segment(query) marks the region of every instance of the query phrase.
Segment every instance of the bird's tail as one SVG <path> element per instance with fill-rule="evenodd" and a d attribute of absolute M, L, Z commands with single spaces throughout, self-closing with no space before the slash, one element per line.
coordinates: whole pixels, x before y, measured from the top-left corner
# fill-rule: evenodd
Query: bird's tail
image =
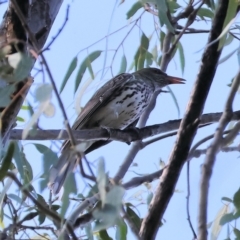
<path fill-rule="evenodd" d="M 68 150 L 69 151 L 63 151 L 57 162 L 50 170 L 49 177 L 49 181 L 48 186 L 54 195 L 58 194 L 64 183 L 67 177 L 73 170 L 76 164 L 77 159 L 76 154 L 73 154 L 73 152 Z"/>

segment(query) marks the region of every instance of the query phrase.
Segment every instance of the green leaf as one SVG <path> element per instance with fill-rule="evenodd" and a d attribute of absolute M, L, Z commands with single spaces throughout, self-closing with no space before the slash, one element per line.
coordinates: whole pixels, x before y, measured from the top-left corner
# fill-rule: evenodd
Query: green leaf
<path fill-rule="evenodd" d="M 122 56 L 122 57 L 120 70 L 118 74 L 125 73 L 127 68 L 127 60 L 125 55 Z"/>
<path fill-rule="evenodd" d="M 233 228 L 234 233 L 237 238 L 237 240 L 239 240 L 240 238 L 240 232 L 237 228 Z"/>
<path fill-rule="evenodd" d="M 152 65 L 153 61 L 153 57 L 152 53 L 151 53 L 147 51 L 146 54 L 146 58 L 145 67 L 150 67 Z"/>
<path fill-rule="evenodd" d="M 157 62 L 158 52 L 157 46 L 156 44 L 153 48 L 151 54 L 152 52 L 153 59 L 155 62 L 156 63 Z"/>
<path fill-rule="evenodd" d="M 46 218 L 46 215 L 42 213 L 39 213 L 38 217 L 39 225 L 43 224 Z"/>
<path fill-rule="evenodd" d="M 204 8 L 202 8 L 198 10 L 197 15 L 203 20 L 205 20 L 204 16 L 205 17 L 212 19 L 214 15 L 214 14 L 210 9 Z"/>
<path fill-rule="evenodd" d="M 11 165 L 12 160 L 14 152 L 14 142 L 10 142 L 9 146 L 7 150 L 6 154 L 3 159 L 0 170 L 0 181 L 2 181 L 6 175 L 7 172 Z"/>
<path fill-rule="evenodd" d="M 150 204 L 153 197 L 153 193 L 151 192 L 150 192 L 147 197 L 147 204 L 149 207 L 149 203 Z"/>
<path fill-rule="evenodd" d="M 234 219 L 238 219 L 240 216 L 240 209 L 239 209 L 233 214 L 234 218 Z"/>
<path fill-rule="evenodd" d="M 121 219 L 120 218 L 116 226 L 116 232 L 115 239 L 118 240 L 127 240 L 127 226 L 125 222 L 126 221 L 124 221 Z"/>
<path fill-rule="evenodd" d="M 16 120 L 20 122 L 25 122 L 25 119 L 19 116 L 17 116 Z"/>
<path fill-rule="evenodd" d="M 17 141 L 14 141 L 15 146 L 14 147 L 14 153 L 13 157 L 15 161 L 17 169 L 20 174 L 21 179 L 24 180 L 24 165 L 23 161 L 24 162 L 21 150 L 19 145 L 21 144 Z"/>
<path fill-rule="evenodd" d="M 78 71 L 75 83 L 75 86 L 74 93 L 76 92 L 80 84 L 84 74 L 87 68 L 89 69 L 90 73 L 92 76 L 93 79 L 93 73 L 91 65 L 91 63 L 95 60 L 101 55 L 102 51 L 98 50 L 96 51 L 95 51 L 88 55 L 84 60 L 80 66 L 79 70 Z"/>
<path fill-rule="evenodd" d="M 48 84 L 42 84 L 37 87 L 35 91 L 35 99 L 40 102 L 44 102 L 50 99 L 52 95 L 52 85 L 47 83 Z"/>
<path fill-rule="evenodd" d="M 227 197 L 222 197 L 221 199 L 222 201 L 226 201 L 232 203 L 233 202 L 232 199 L 231 199 Z"/>
<path fill-rule="evenodd" d="M 131 9 L 128 11 L 126 15 L 127 15 L 127 19 L 131 18 L 139 9 L 143 7 L 142 3 L 138 1 L 136 3 L 132 5 Z"/>
<path fill-rule="evenodd" d="M 164 39 L 166 35 L 162 30 L 160 33 L 160 37 L 161 49 L 162 52 L 163 48 Z"/>
<path fill-rule="evenodd" d="M 139 48 L 136 53 L 134 58 L 135 62 L 135 70 L 138 70 L 143 68 L 144 67 L 144 63 L 146 58 L 146 54 L 149 46 L 149 40 L 143 32 L 141 39 L 140 47 Z"/>
<path fill-rule="evenodd" d="M 113 240 L 108 234 L 106 230 L 102 230 L 97 233 L 98 237 L 99 240 Z"/>
<path fill-rule="evenodd" d="M 42 191 L 46 188 L 48 181 L 48 176 L 50 167 L 55 164 L 58 160 L 57 154 L 49 148 L 47 146 L 40 144 L 33 144 L 39 152 L 43 154 L 42 158 L 43 162 L 43 172 L 44 174 L 42 175 L 43 179 L 40 183 L 40 190 Z"/>
<path fill-rule="evenodd" d="M 15 90 L 15 85 L 11 84 L 9 85 L 8 85 L 2 88 L 0 88 L 0 107 L 5 107 L 11 102 L 11 98 L 10 97 L 13 93 Z"/>
<path fill-rule="evenodd" d="M 231 44 L 234 39 L 234 38 L 231 34 L 227 34 L 226 41 L 225 39 L 224 46 L 227 46 Z"/>
<path fill-rule="evenodd" d="M 219 42 L 218 49 L 218 50 L 222 48 L 224 45 L 226 38 L 226 34 L 230 28 L 231 24 L 230 24 L 233 19 L 234 19 L 236 15 L 236 11 L 238 6 L 238 1 L 234 0 L 229 0 L 228 6 L 227 13 L 226 17 L 224 21 L 223 30 L 221 34 L 222 35 L 223 35 Z"/>
<path fill-rule="evenodd" d="M 184 73 L 185 65 L 185 60 L 184 51 L 181 43 L 179 41 L 178 43 L 178 48 L 180 60 L 180 64 L 182 72 L 182 75 Z"/>
<path fill-rule="evenodd" d="M 50 150 L 47 146 L 40 144 L 33 144 L 40 153 L 44 154 Z"/>
<path fill-rule="evenodd" d="M 146 54 L 149 46 L 149 40 L 143 32 L 141 39 L 141 43 L 139 51 L 138 65 L 138 69 L 142 69 L 144 67 L 144 63 L 146 58 Z"/>
<path fill-rule="evenodd" d="M 137 214 L 131 209 L 129 205 L 127 205 L 126 210 L 126 212 L 131 220 L 135 225 L 138 230 L 140 230 L 141 224 L 141 220 Z"/>
<path fill-rule="evenodd" d="M 222 228 L 222 225 L 220 223 L 221 220 L 224 215 L 227 214 L 228 210 L 228 205 L 224 205 L 219 211 L 216 216 L 212 226 L 211 233 L 211 240 L 217 240 Z"/>
<path fill-rule="evenodd" d="M 167 14 L 168 6 L 167 8 L 166 0 L 156 0 L 157 7 L 158 11 L 158 15 L 161 26 L 163 26 L 165 24 L 167 28 L 170 32 L 174 33 L 174 29 L 171 23 L 170 22 L 168 17 Z"/>
<path fill-rule="evenodd" d="M 10 198 L 15 201 L 20 205 L 25 206 L 23 207 L 28 207 L 28 204 L 24 203 L 26 202 L 23 202 L 22 198 L 21 198 L 18 196 L 14 194 L 10 193 L 9 195 L 8 193 L 8 198 Z"/>
<path fill-rule="evenodd" d="M 28 76 L 32 66 L 33 62 L 32 58 L 26 54 L 24 53 L 16 52 L 18 53 L 10 54 L 8 57 L 8 59 L 9 65 L 13 67 L 14 69 L 13 76 L 9 76 L 9 79 L 11 79 L 14 81 L 20 81 L 27 77 Z"/>
<path fill-rule="evenodd" d="M 74 174 L 75 173 L 70 173 L 67 177 L 65 182 L 64 183 L 63 188 L 64 186 L 64 191 L 61 201 L 62 199 L 62 204 L 60 212 L 60 214 L 63 218 L 64 217 L 70 204 L 69 197 L 70 194 L 72 193 L 76 194 L 77 193 L 76 180 Z"/>
<path fill-rule="evenodd" d="M 215 9 L 215 5 L 214 0 L 205 0 L 205 4 L 210 8 L 213 10 Z"/>
<path fill-rule="evenodd" d="M 95 232 L 97 232 L 103 229 L 106 229 L 116 224 L 116 221 L 119 216 L 119 213 L 115 207 L 109 204 L 105 204 L 104 207 L 100 208 L 95 208 L 93 212 L 92 211 L 93 216 L 96 220 L 93 230 Z"/>
<path fill-rule="evenodd" d="M 225 225 L 225 224 L 230 222 L 236 218 L 234 217 L 233 213 L 226 213 L 226 214 L 222 216 L 219 222 L 219 223 L 221 226 Z"/>
<path fill-rule="evenodd" d="M 33 219 L 34 218 L 38 215 L 38 212 L 32 212 L 28 213 L 25 217 L 24 215 L 23 219 L 20 220 L 20 222 L 28 221 Z"/>
<path fill-rule="evenodd" d="M 92 229 L 92 228 L 91 224 L 86 224 L 84 230 L 85 228 L 86 235 L 88 240 L 94 240 Z"/>
<path fill-rule="evenodd" d="M 238 209 L 240 209 L 240 187 L 238 190 L 234 195 L 233 200 L 234 206 Z"/>
<path fill-rule="evenodd" d="M 32 167 L 27 160 L 24 153 L 22 152 L 21 152 L 23 160 L 23 164 L 24 176 L 24 183 L 23 181 L 24 187 L 27 187 L 29 191 L 33 191 L 34 189 L 32 185 L 31 184 L 31 183 L 33 179 L 33 174 Z"/>
<path fill-rule="evenodd" d="M 235 54 L 238 49 L 238 48 L 232 51 L 224 57 L 219 60 L 218 65 L 219 65 L 227 60 L 232 56 Z"/>
<path fill-rule="evenodd" d="M 72 74 L 73 72 L 76 68 L 78 60 L 77 56 L 75 57 L 74 57 L 70 64 L 66 74 L 63 80 L 62 84 L 60 88 L 60 93 L 62 92 L 68 80 Z"/>
<path fill-rule="evenodd" d="M 103 204 L 105 203 L 106 195 L 107 178 L 105 171 L 105 164 L 103 159 L 101 158 L 98 163 L 97 175 L 98 191 L 99 189 L 100 198 Z"/>
<path fill-rule="evenodd" d="M 177 9 L 179 9 L 181 7 L 176 1 L 172 0 L 167 0 L 167 3 L 170 13 L 175 13 Z"/>

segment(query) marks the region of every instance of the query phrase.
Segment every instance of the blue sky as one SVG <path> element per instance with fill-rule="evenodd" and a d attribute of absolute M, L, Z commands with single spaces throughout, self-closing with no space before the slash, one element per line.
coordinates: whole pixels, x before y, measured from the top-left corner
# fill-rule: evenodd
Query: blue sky
<path fill-rule="evenodd" d="M 103 1 L 64 1 L 50 34 L 49 39 L 57 33 L 65 18 L 67 4 L 70 4 L 70 11 L 69 20 L 63 31 L 45 55 L 59 89 L 70 62 L 78 52 L 112 32 L 128 24 L 126 28 L 86 50 L 82 51 L 78 56 L 79 64 L 90 53 L 96 50 L 106 50 L 106 41 L 109 50 L 116 49 L 130 28 L 130 21 L 126 19 L 126 13 L 134 2 L 127 1 L 119 6 L 112 1 L 107 0 Z M 199 68 L 202 51 L 207 41 L 208 34 L 184 35 L 181 41 L 184 49 L 186 63 L 184 75 L 181 71 L 178 52 L 167 68 L 167 74 L 183 77 L 187 80 L 186 84 L 171 87 L 177 98 L 180 109 L 180 118 L 183 116 Z M 240 185 L 238 177 L 240 164 L 238 152 L 232 153 L 219 153 L 213 173 L 210 186 L 208 222 L 213 221 L 218 211 L 223 205 L 221 198 L 226 196 L 231 198 Z M 188 225 L 186 213 L 186 197 L 187 193 L 186 176 L 186 165 L 182 172 L 173 197 L 164 216 L 165 222 L 164 226 L 160 228 L 157 239 L 185 239 L 192 239 L 192 234 Z M 238 61 L 235 54 L 231 59 L 219 66 L 203 113 L 222 112 L 229 90 L 227 86 L 238 69 Z M 159 169 L 159 160 L 167 161 L 175 141 L 175 136 L 155 143 L 138 153 L 135 160 L 137 167 L 131 167 L 124 181 L 136 175 L 132 171 L 142 174 L 150 173 Z M 114 142 L 88 155 L 87 159 L 97 165 L 97 160 L 100 156 L 105 159 L 107 171 L 109 171 L 110 177 L 114 175 L 129 149 L 127 144 Z M 170 94 L 162 94 L 158 99 L 157 106 L 149 118 L 148 125 L 160 123 L 178 118 L 178 113 Z M 192 160 L 190 173 L 191 183 L 191 206 L 190 211 L 193 224 L 197 232 L 198 197 L 199 191 L 200 168 L 205 156 Z M 69 118 L 72 123 L 76 116 L 73 92 L 76 72 L 69 81 L 61 96 Z M 127 58 L 129 67 L 140 43 L 140 32 L 139 27 L 135 27 L 134 31 L 130 34 L 124 43 L 124 51 Z M 23 142 L 27 158 L 34 167 L 34 176 L 39 176 L 42 172 L 42 163 L 41 156 L 36 150 L 34 146 L 28 142 Z M 53 101 L 56 107 L 56 115 L 52 118 L 41 117 L 39 125 L 45 129 L 61 129 L 63 125 L 63 117 L 54 96 Z M 147 193 L 146 187 L 142 186 L 132 191 L 125 196 L 124 200 L 127 201 L 140 192 L 143 199 L 133 202 L 138 205 L 141 217 L 145 216 L 147 210 L 145 205 Z M 112 77 L 109 70 L 101 80 L 101 71 L 88 89 L 84 96 L 83 105 L 99 85 L 99 81 L 106 81 Z M 153 33 L 153 18 L 149 13 L 145 13 L 141 21 L 141 28 L 148 37 Z M 217 125 L 213 124 L 212 126 L 199 130 L 194 141 L 195 142 L 210 134 L 215 130 Z M 123 52 L 121 46 L 113 64 L 114 75 L 118 73 Z M 96 73 L 104 67 L 104 51 L 100 58 L 93 63 L 93 69 Z M 225 48 L 221 56 L 224 56 L 239 45 L 236 42 Z M 195 26 L 202 29 L 210 29 L 211 24 L 203 21 L 196 24 Z M 43 81 L 40 75 L 35 80 L 31 93 Z M 110 65 L 113 51 L 108 51 L 106 67 Z M 237 95 L 234 105 L 236 111 L 238 108 L 239 94 Z M 226 237 L 226 226 L 223 231 L 220 239 Z M 87 80 L 90 76 L 87 71 L 82 80 Z M 152 185 L 152 192 L 156 188 L 157 180 Z M 29 116 L 23 111 L 19 116 Z M 209 142 L 200 147 L 204 148 L 208 146 Z M 130 234 L 128 239 L 135 239 Z M 135 19 L 142 10 L 132 18 Z M 80 183 L 79 190 L 84 185 Z M 25 126 L 19 123 L 19 127 Z M 46 141 L 47 146 L 51 144 Z M 235 144 L 239 143 L 235 139 Z M 36 188 L 38 185 L 36 180 Z M 37 105 L 31 100 L 33 104 Z"/>

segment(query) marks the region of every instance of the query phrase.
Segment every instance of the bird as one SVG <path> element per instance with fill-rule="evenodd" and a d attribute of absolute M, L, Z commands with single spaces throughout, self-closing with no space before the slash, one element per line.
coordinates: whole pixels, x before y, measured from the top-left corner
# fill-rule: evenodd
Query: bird
<path fill-rule="evenodd" d="M 118 75 L 107 82 L 100 88 L 96 92 L 90 99 L 80 113 L 72 126 L 72 130 L 103 128 L 112 128 L 122 130 L 135 125 L 148 106 L 154 93 L 155 92 L 170 84 L 183 84 L 185 80 L 184 79 L 168 75 L 164 72 L 157 68 L 152 68 L 144 68 L 132 73 L 123 73 Z M 68 174 L 73 171 L 78 161 L 78 158 L 74 149 L 71 145 L 70 140 L 66 140 L 63 144 L 61 150 L 61 154 L 56 164 L 50 169 L 48 186 L 54 195 L 58 194 L 61 189 Z M 77 144 L 81 144 L 81 151 L 85 153 L 85 154 L 92 150 L 109 142 L 110 141 L 78 141 Z"/>

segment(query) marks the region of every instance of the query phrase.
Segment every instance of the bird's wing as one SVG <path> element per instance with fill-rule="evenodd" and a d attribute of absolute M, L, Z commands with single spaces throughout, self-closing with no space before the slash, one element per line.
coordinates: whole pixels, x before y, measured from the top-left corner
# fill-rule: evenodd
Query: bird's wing
<path fill-rule="evenodd" d="M 98 108 L 104 105 L 114 93 L 117 90 L 127 82 L 133 78 L 133 74 L 123 73 L 115 77 L 103 85 L 92 97 L 85 106 L 77 118 L 72 127 L 73 130 L 80 129 L 83 127 L 92 116 Z M 69 145 L 69 140 L 68 140 L 63 143 L 62 150 Z"/>

